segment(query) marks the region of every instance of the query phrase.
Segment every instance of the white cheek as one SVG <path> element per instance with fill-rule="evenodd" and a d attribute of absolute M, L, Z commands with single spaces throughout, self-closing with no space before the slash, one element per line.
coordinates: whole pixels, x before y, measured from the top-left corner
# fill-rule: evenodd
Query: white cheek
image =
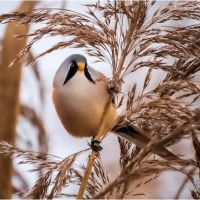
<path fill-rule="evenodd" d="M 57 71 L 54 78 L 53 85 L 54 89 L 55 87 L 59 87 L 63 86 L 63 84 L 67 75 L 69 71 L 69 69 L 70 68 L 66 67 L 66 65 L 62 65 Z"/>

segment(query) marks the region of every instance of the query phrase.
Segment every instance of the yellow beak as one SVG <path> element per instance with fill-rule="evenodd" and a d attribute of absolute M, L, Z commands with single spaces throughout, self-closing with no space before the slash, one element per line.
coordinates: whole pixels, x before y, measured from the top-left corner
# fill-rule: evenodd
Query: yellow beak
<path fill-rule="evenodd" d="M 80 71 L 84 71 L 85 65 L 84 63 L 78 63 L 78 68 Z"/>

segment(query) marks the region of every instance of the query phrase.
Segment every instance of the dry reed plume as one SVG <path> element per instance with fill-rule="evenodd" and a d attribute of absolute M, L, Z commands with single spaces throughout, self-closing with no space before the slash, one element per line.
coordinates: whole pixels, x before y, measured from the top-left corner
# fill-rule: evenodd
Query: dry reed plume
<path fill-rule="evenodd" d="M 64 9 L 38 9 L 31 12 L 16 12 L 9 14 L 0 15 L 0 23 L 7 23 L 13 22 L 22 24 L 43 23 L 43 27 L 33 31 L 27 35 L 20 35 L 19 38 L 27 37 L 31 39 L 28 45 L 19 53 L 11 64 L 14 66 L 16 61 L 25 60 L 31 48 L 36 42 L 45 37 L 62 36 L 67 36 L 64 41 L 58 43 L 26 63 L 26 65 L 31 65 L 39 58 L 59 49 L 72 47 L 77 48 L 83 48 L 89 56 L 94 56 L 97 62 L 108 62 L 112 68 L 113 78 L 108 85 L 114 93 L 116 107 L 121 111 L 118 122 L 117 127 L 132 123 L 142 128 L 152 137 L 152 141 L 143 149 L 133 149 L 132 144 L 119 139 L 121 153 L 119 163 L 121 171 L 112 182 L 102 167 L 100 156 L 96 160 L 89 178 L 84 195 L 85 198 L 119 198 L 134 197 L 134 190 L 152 181 L 165 171 L 171 170 L 183 173 L 187 176 L 176 196 L 178 198 L 189 180 L 195 185 L 191 193 L 192 197 L 198 199 L 200 195 L 200 190 L 198 184 L 199 175 L 196 170 L 200 170 L 200 144 L 198 138 L 200 131 L 200 86 L 199 82 L 200 68 L 200 23 L 200 1 L 172 1 L 164 4 L 154 1 L 108 1 L 104 3 L 97 1 L 97 3 L 86 5 L 88 9 L 87 13 L 83 14 Z M 1 143 L 0 153 L 27 158 L 25 162 L 34 163 L 45 169 L 44 173 L 27 195 L 33 198 L 50 198 L 62 196 L 74 196 L 78 194 L 68 194 L 61 189 L 72 184 L 80 185 L 85 167 L 76 168 L 74 164 L 78 155 L 86 150 L 78 152 L 60 161 L 45 161 L 29 152 L 19 150 L 5 143 Z M 192 158 L 182 155 L 178 155 L 180 159 L 169 161 L 151 156 L 151 150 L 161 145 L 169 146 L 173 144 L 176 145 L 183 137 L 193 142 L 195 154 Z M 140 92 L 136 83 L 129 82 L 134 79 L 134 74 L 140 69 L 146 70 L 143 86 Z M 155 73 L 162 73 L 163 79 L 152 88 L 152 83 L 156 78 Z M 123 87 L 128 84 L 132 84 L 131 90 L 126 91 Z"/>

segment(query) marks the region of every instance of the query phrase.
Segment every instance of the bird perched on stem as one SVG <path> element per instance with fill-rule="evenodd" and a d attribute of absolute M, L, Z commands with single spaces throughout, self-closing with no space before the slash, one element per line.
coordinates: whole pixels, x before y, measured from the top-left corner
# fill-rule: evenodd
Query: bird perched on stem
<path fill-rule="evenodd" d="M 94 138 L 98 132 L 103 112 L 111 94 L 108 88 L 108 79 L 101 73 L 89 66 L 85 57 L 79 54 L 73 54 L 64 60 L 64 61 L 58 69 L 55 75 L 53 85 L 53 99 L 57 113 L 64 127 L 72 136 L 79 137 L 92 137 L 93 139 L 91 145 L 98 150 L 102 149 L 94 145 L 99 142 L 94 140 Z M 117 114 L 114 102 L 109 108 L 106 120 L 103 126 L 103 134 L 105 134 L 109 131 L 113 131 L 117 135 L 122 137 L 134 143 L 141 148 L 144 148 L 151 140 L 150 136 L 141 129 L 131 124 L 124 127 L 117 128 L 116 124 L 117 120 Z M 156 154 L 167 159 L 176 159 L 176 156 L 165 148 L 166 147 L 160 147 L 151 150 Z"/>

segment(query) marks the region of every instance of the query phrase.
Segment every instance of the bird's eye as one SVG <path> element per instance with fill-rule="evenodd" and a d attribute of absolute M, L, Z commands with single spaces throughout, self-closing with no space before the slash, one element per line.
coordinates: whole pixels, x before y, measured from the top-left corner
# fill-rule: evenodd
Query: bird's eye
<path fill-rule="evenodd" d="M 71 62 L 70 67 L 74 67 L 75 65 L 76 64 L 72 63 Z"/>

